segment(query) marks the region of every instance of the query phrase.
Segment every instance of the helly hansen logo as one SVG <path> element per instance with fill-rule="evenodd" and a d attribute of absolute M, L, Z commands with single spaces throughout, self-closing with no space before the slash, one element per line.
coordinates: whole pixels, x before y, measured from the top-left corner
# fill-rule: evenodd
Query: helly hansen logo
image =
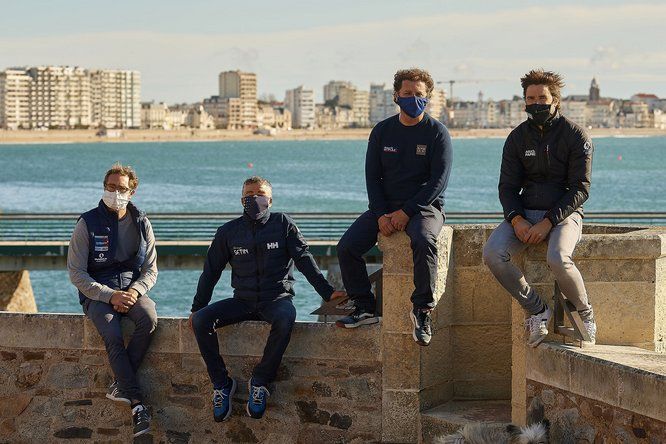
<path fill-rule="evenodd" d="M 391 153 L 396 153 L 398 152 L 398 148 L 397 148 L 390 146 L 385 146 L 383 149 L 384 152 Z"/>
<path fill-rule="evenodd" d="M 532 149 L 530 150 L 526 150 L 525 153 L 525 157 L 535 157 L 536 155 L 536 150 Z"/>
<path fill-rule="evenodd" d="M 266 244 L 266 246 L 268 250 L 275 249 L 279 248 L 279 244 L 276 240 L 276 242 L 271 242 Z"/>
<path fill-rule="evenodd" d="M 241 247 L 233 247 L 233 252 L 235 256 L 244 255 L 245 255 L 249 254 L 249 250 L 247 248 Z"/>
<path fill-rule="evenodd" d="M 424 156 L 426 155 L 427 145 L 416 145 L 416 155 Z"/>

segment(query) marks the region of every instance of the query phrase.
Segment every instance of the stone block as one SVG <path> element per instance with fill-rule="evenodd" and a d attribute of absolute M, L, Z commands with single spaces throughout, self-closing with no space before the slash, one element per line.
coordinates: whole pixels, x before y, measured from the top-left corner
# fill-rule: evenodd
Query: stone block
<path fill-rule="evenodd" d="M 486 231 L 483 227 L 477 226 L 466 226 L 462 228 L 455 228 L 453 232 L 452 241 L 453 261 L 456 267 L 460 267 L 477 266 L 482 265 L 482 253 L 486 240 Z"/>
<path fill-rule="evenodd" d="M 386 237 L 380 234 L 378 240 L 378 245 L 383 254 L 383 272 L 391 274 L 413 274 L 413 262 L 412 251 L 409 238 L 405 232 L 398 232 L 389 237 Z"/>
<path fill-rule="evenodd" d="M 420 409 L 421 412 L 427 409 L 429 409 L 453 399 L 454 393 L 454 385 L 453 381 L 445 381 L 421 389 L 419 393 Z"/>
<path fill-rule="evenodd" d="M 510 378 L 494 378 L 493 375 L 488 375 L 488 377 L 482 380 L 454 380 L 454 391 L 453 395 L 454 399 L 465 400 L 507 400 L 511 398 L 511 382 Z"/>
<path fill-rule="evenodd" d="M 436 330 L 429 346 L 421 349 L 420 368 L 421 388 L 446 383 L 452 381 L 454 360 L 452 355 L 451 336 L 451 327 L 445 327 Z M 385 372 L 388 370 L 385 366 Z M 412 339 L 412 344 L 415 345 Z"/>
<path fill-rule="evenodd" d="M 421 379 L 421 347 L 416 344 L 413 339 L 411 334 L 399 333 L 387 333 L 382 334 L 383 342 L 383 348 L 382 352 L 383 362 L 383 390 L 390 389 L 398 390 L 411 389 L 416 390 L 420 389 Z"/>
<path fill-rule="evenodd" d="M 570 357 L 565 353 L 556 352 L 544 343 L 537 348 L 526 347 L 526 378 L 565 390 L 569 389 L 572 383 L 571 364 Z"/>
<path fill-rule="evenodd" d="M 37 314 L 2 313 L 2 329 L 3 333 L 0 337 L 0 347 L 35 349 L 79 349 L 83 347 L 84 332 L 82 315 Z"/>
<path fill-rule="evenodd" d="M 83 389 L 88 387 L 91 381 L 91 371 L 85 366 L 78 363 L 64 362 L 60 362 L 52 365 L 48 370 L 45 383 L 49 388 L 60 389 Z"/>
<path fill-rule="evenodd" d="M 19 271 L 0 271 L 0 311 L 31 313 L 37 313 L 37 308 L 29 276 L 28 270 L 23 270 Z"/>
<path fill-rule="evenodd" d="M 382 400 L 382 437 L 381 441 L 384 443 L 400 443 L 417 442 L 419 434 L 418 426 L 419 416 L 419 396 L 418 392 L 410 391 L 388 391 L 384 390 Z"/>
<path fill-rule="evenodd" d="M 452 351 L 454 380 L 482 380 L 488 378 L 491 374 L 495 378 L 503 378 L 510 379 L 511 354 L 511 330 L 509 325 L 461 325 L 452 327 Z"/>
<path fill-rule="evenodd" d="M 657 420 L 666 423 L 666 379 L 663 374 L 659 375 L 642 372 L 630 371 L 632 372 L 622 372 L 621 377 L 616 380 L 619 385 L 618 390 L 619 394 L 618 405 L 623 408 Z M 666 435 L 666 427 L 663 434 Z M 612 373 L 608 376 L 613 377 Z"/>
<path fill-rule="evenodd" d="M 402 333 L 412 333 L 413 326 L 409 316 L 412 306 L 410 298 L 414 290 L 413 279 L 411 275 L 398 275 L 384 274 L 383 281 L 384 298 L 383 299 L 383 314 L 381 323 L 383 331 Z"/>

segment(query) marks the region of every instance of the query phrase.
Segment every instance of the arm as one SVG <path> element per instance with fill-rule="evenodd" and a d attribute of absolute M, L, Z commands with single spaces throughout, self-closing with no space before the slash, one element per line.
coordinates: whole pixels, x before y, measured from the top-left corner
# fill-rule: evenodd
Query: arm
<path fill-rule="evenodd" d="M 317 292 L 325 301 L 329 301 L 334 291 L 334 289 L 322 274 L 310 252 L 309 252 L 307 243 L 296 225 L 290 220 L 287 229 L 287 247 L 289 255 L 293 259 L 297 269 L 302 273 Z"/>
<path fill-rule="evenodd" d="M 203 271 L 199 279 L 196 293 L 193 300 L 191 311 L 194 312 L 204 307 L 210 302 L 214 288 L 219 280 L 221 274 L 229 260 L 230 256 L 222 228 L 220 226 L 208 250 Z"/>
<path fill-rule="evenodd" d="M 568 176 L 568 190 L 556 204 L 555 206 L 548 211 L 544 217 L 549 219 L 554 227 L 568 217 L 588 199 L 590 187 L 593 147 L 592 141 L 585 135 L 581 135 L 574 144 L 569 155 Z"/>
<path fill-rule="evenodd" d="M 378 218 L 388 213 L 388 208 L 382 187 L 382 177 L 381 150 L 377 127 L 375 127 L 370 134 L 366 156 L 365 167 L 366 185 L 369 202 L 369 208 L 375 215 Z"/>
<path fill-rule="evenodd" d="M 452 145 L 450 136 L 447 130 L 445 130 L 437 134 L 433 148 L 433 156 L 430 165 L 430 178 L 426 184 L 416 195 L 406 202 L 402 209 L 410 218 L 415 214 L 432 203 L 442 192 L 446 187 L 448 183 L 452 162 Z"/>
<path fill-rule="evenodd" d="M 131 284 L 130 289 L 136 290 L 139 296 L 143 295 L 150 291 L 155 284 L 157 280 L 158 271 L 157 266 L 157 255 L 155 245 L 155 238 L 151 223 L 146 219 L 146 236 L 147 248 L 145 260 L 141 270 L 141 274 L 138 279 Z"/>
<path fill-rule="evenodd" d="M 94 280 L 87 270 L 89 250 L 89 238 L 85 221 L 81 217 L 76 225 L 69 244 L 67 260 L 67 264 L 70 280 L 75 287 L 85 296 L 90 299 L 108 303 L 110 303 L 111 298 L 114 293 L 113 289 Z"/>
<path fill-rule="evenodd" d="M 503 150 L 498 189 L 499 191 L 499 198 L 502 205 L 505 219 L 510 223 L 515 216 L 519 215 L 524 218 L 525 215 L 520 194 L 524 180 L 524 168 L 521 161 L 515 153 L 515 145 L 512 134 L 506 140 Z"/>

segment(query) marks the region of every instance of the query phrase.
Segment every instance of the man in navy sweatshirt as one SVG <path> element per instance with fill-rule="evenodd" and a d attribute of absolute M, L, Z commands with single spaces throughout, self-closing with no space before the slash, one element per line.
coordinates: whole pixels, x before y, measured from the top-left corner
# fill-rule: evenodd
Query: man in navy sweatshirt
<path fill-rule="evenodd" d="M 414 307 L 409 314 L 414 326 L 413 339 L 420 345 L 428 345 L 432 337 L 431 312 L 436 305 L 435 286 L 437 271 L 437 237 L 444 223 L 444 194 L 448 181 L 452 159 L 451 137 L 443 124 L 424 111 L 435 85 L 429 72 L 420 69 L 399 70 L 394 77 L 394 100 L 400 107 L 399 114 L 378 123 L 370 134 L 365 164 L 366 184 L 370 208 L 352 224 L 336 246 L 344 286 L 355 307 L 354 312 L 336 323 L 339 327 L 350 328 L 379 322 L 375 312 L 375 301 L 362 255 L 375 245 L 379 233 L 387 237 L 399 231 L 405 231 L 410 238 L 414 264 L 414 291 L 411 298 Z"/>
<path fill-rule="evenodd" d="M 213 411 L 215 421 L 224 421 L 230 417 L 232 408 L 231 399 L 236 389 L 236 380 L 229 375 L 219 351 L 216 329 L 248 320 L 259 320 L 271 323 L 271 330 L 261 359 L 248 382 L 249 398 L 245 410 L 250 417 L 258 419 L 263 416 L 270 393 L 267 387 L 274 379 L 283 355 L 289 343 L 296 313 L 292 300 L 294 293 L 294 264 L 325 301 L 345 296 L 344 292 L 334 290 L 321 273 L 308 249 L 308 245 L 292 219 L 284 213 L 272 213 L 268 210 L 272 204 L 272 187 L 269 181 L 256 175 L 244 181 L 241 201 L 244 208 L 243 215 L 219 227 L 208 252 L 193 302 L 189 320 L 213 385 Z M 234 289 L 233 297 L 209 304 L 214 288 L 227 264 L 231 266 L 231 285 Z"/>

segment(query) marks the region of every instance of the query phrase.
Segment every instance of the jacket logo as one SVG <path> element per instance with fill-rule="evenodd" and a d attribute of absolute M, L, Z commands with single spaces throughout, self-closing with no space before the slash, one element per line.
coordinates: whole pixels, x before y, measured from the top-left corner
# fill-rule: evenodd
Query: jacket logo
<path fill-rule="evenodd" d="M 94 251 L 97 252 L 101 252 L 108 251 L 109 249 L 109 236 L 96 236 L 95 234 L 94 239 Z"/>
<path fill-rule="evenodd" d="M 267 243 L 266 246 L 268 250 L 275 249 L 279 248 L 279 243 L 277 242 L 269 242 L 271 243 Z"/>
<path fill-rule="evenodd" d="M 94 258 L 94 261 L 98 263 L 105 262 L 109 259 L 106 257 L 105 257 L 104 253 L 99 253 L 97 257 Z"/>
<path fill-rule="evenodd" d="M 533 150 L 526 150 L 525 153 L 525 157 L 535 157 L 536 155 L 536 150 L 532 149 Z"/>
<path fill-rule="evenodd" d="M 427 145 L 416 145 L 416 155 L 424 156 L 426 155 Z"/>
<path fill-rule="evenodd" d="M 234 255 L 238 256 L 239 255 L 245 255 L 249 254 L 249 250 L 247 248 L 239 247 L 233 247 L 233 251 Z"/>
<path fill-rule="evenodd" d="M 584 150 L 585 155 L 589 155 L 591 154 L 593 150 L 593 146 L 591 142 L 590 141 L 586 141 L 583 148 Z"/>
<path fill-rule="evenodd" d="M 391 146 L 384 146 L 383 150 L 384 152 L 393 153 L 398 153 L 399 149 Z"/>

